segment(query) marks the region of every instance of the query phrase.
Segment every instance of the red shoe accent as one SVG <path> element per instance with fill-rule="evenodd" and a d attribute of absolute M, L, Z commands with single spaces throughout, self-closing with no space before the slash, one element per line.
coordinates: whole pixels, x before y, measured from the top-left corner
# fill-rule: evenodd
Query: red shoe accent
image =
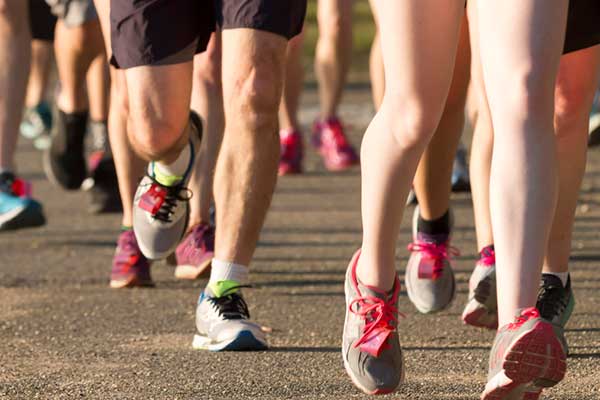
<path fill-rule="evenodd" d="M 438 279 L 442 275 L 444 267 L 444 262 L 455 256 L 459 256 L 460 252 L 455 248 L 445 243 L 439 244 L 426 242 L 418 240 L 408 245 L 408 250 L 412 252 L 419 252 L 421 257 L 419 261 L 418 276 L 421 279 L 429 279 L 433 280 Z"/>
<path fill-rule="evenodd" d="M 359 159 L 357 153 L 348 141 L 341 123 L 336 117 L 323 121 L 317 121 L 314 125 L 312 141 L 314 147 L 318 150 L 322 157 L 326 168 L 331 171 L 339 171 L 347 169 L 359 163 Z"/>
<path fill-rule="evenodd" d="M 30 198 L 32 195 L 32 187 L 31 183 L 23 179 L 19 178 L 15 178 L 12 184 L 12 193 L 16 196 L 23 198 Z"/>
<path fill-rule="evenodd" d="M 163 204 L 167 195 L 167 191 L 162 187 L 156 184 L 152 184 L 149 190 L 141 196 L 139 203 L 140 208 L 144 210 L 149 212 L 153 217 L 157 213 Z"/>
<path fill-rule="evenodd" d="M 299 131 L 292 129 L 288 130 L 280 130 L 280 138 L 281 156 L 278 171 L 278 175 L 281 176 L 291 174 L 298 174 L 302 172 L 302 166 L 303 154 L 304 152 L 302 135 Z"/>

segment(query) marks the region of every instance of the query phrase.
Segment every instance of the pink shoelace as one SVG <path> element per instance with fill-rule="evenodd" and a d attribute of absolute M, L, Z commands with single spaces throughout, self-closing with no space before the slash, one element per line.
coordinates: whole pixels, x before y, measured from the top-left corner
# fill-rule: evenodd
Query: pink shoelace
<path fill-rule="evenodd" d="M 539 311 L 534 307 L 530 307 L 523 310 L 520 315 L 516 316 L 514 321 L 508 325 L 508 329 L 517 329 L 523 325 L 527 321 L 532 318 L 539 318 L 540 316 Z"/>
<path fill-rule="evenodd" d="M 480 258 L 478 262 L 482 265 L 487 266 L 491 266 L 495 264 L 495 252 L 493 248 L 485 247 L 480 253 Z"/>
<path fill-rule="evenodd" d="M 434 260 L 433 269 L 430 277 L 435 280 L 440 277 L 443 272 L 445 264 L 444 262 L 460 255 L 459 249 L 448 245 L 448 243 L 443 243 L 439 244 L 421 241 L 416 241 L 408 245 L 408 250 L 412 252 L 422 252 L 426 257 Z"/>

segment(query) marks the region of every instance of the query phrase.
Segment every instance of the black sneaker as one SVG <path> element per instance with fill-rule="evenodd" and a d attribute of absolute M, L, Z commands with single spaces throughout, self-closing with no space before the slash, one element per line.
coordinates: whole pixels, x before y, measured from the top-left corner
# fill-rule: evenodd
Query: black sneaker
<path fill-rule="evenodd" d="M 569 275 L 566 286 L 563 286 L 561 279 L 555 275 L 543 273 L 537 299 L 536 308 L 539 310 L 541 317 L 555 325 L 564 329 L 572 313 L 575 303 L 575 299 L 571 287 L 571 281 Z M 559 335 L 559 339 L 563 345 L 565 352 L 567 352 L 568 348 L 564 335 Z"/>
<path fill-rule="evenodd" d="M 51 137 L 51 142 L 50 147 L 44 152 L 44 169 L 46 174 L 51 182 L 67 190 L 78 190 L 87 176 L 87 170 L 86 161 L 84 153 L 84 139 L 87 127 L 88 111 L 67 114 L 57 109 L 55 116 L 55 121 Z"/>
<path fill-rule="evenodd" d="M 117 175 L 112 155 L 109 152 L 104 154 L 96 166 L 91 172 L 91 178 L 93 182 L 93 186 L 89 189 L 90 203 L 88 208 L 89 212 L 94 214 L 107 213 L 117 213 L 122 211 L 122 205 L 120 197 Z"/>

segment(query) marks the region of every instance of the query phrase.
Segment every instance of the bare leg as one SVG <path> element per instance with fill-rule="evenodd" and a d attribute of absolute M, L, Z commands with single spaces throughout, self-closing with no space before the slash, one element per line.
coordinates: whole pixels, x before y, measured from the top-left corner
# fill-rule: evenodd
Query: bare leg
<path fill-rule="evenodd" d="M 561 54 L 568 1 L 555 0 L 549 8 L 546 0 L 507 0 L 502 2 L 477 2 L 480 33 L 480 49 L 486 90 L 489 101 L 495 135 L 491 175 L 490 202 L 497 263 L 503 267 L 497 270 L 498 297 L 503 299 L 499 304 L 499 326 L 512 322 L 517 310 L 535 305 L 542 264 L 556 204 L 558 174 L 553 122 L 554 106 L 554 84 Z M 523 39 L 514 41 L 515 36 Z"/>
<path fill-rule="evenodd" d="M 385 86 L 385 80 L 383 63 L 379 30 L 374 0 L 370 0 L 371 7 L 376 27 L 375 37 L 374 38 L 371 47 L 369 63 L 372 95 L 375 109 L 379 109 L 383 98 Z"/>
<path fill-rule="evenodd" d="M 194 199 L 190 203 L 190 220 L 188 225 L 192 227 L 200 223 L 209 223 L 210 215 L 210 206 L 213 199 L 213 179 L 215 167 L 223 134 L 224 124 L 224 119 L 221 78 L 221 41 L 220 34 L 213 34 L 206 51 L 194 57 L 194 78 L 191 105 L 192 109 L 199 113 L 204 122 L 204 135 L 197 163 L 189 185 L 194 195 Z"/>
<path fill-rule="evenodd" d="M 28 107 L 34 107 L 44 100 L 46 93 L 51 64 L 53 57 L 53 47 L 52 42 L 39 40 L 33 40 L 31 46 L 31 65 L 26 95 L 25 105 Z"/>
<path fill-rule="evenodd" d="M 317 44 L 315 60 L 315 70 L 319 85 L 319 93 L 321 108 L 321 120 L 325 120 L 336 116 L 337 110 L 339 104 L 349 68 L 352 49 L 352 0 L 318 0 L 318 12 L 319 38 Z"/>
<path fill-rule="evenodd" d="M 284 130 L 299 129 L 299 123 L 297 118 L 300 99 L 304 81 L 304 71 L 302 65 L 302 59 L 304 40 L 304 32 L 289 41 L 287 50 L 285 68 L 285 78 L 282 99 L 279 109 L 279 117 L 280 129 Z"/>
<path fill-rule="evenodd" d="M 223 32 L 223 85 L 226 123 L 224 136 L 215 174 L 215 197 L 217 210 L 226 210 L 226 212 L 217 212 L 216 259 L 243 265 L 249 265 L 269 206 L 276 181 L 279 156 L 279 142 L 277 112 L 281 97 L 287 41 L 282 37 L 267 32 L 244 29 L 231 29 Z"/>
<path fill-rule="evenodd" d="M 86 80 L 87 84 L 87 92 L 89 99 L 89 107 L 90 119 L 93 121 L 106 121 L 108 117 L 109 100 L 108 102 L 110 84 L 108 64 L 106 60 L 106 54 L 102 50 L 92 61 L 87 72 Z"/>
<path fill-rule="evenodd" d="M 464 126 L 464 111 L 469 78 L 470 56 L 468 27 L 465 18 L 463 20 L 453 79 L 440 122 L 432 139 L 422 156 L 414 180 L 414 189 L 419 201 L 419 212 L 421 217 L 426 220 L 434 220 L 440 218 L 449 210 L 450 204 L 451 182 L 453 164 L 456 152 Z"/>
<path fill-rule="evenodd" d="M 557 205 L 552 225 L 543 268 L 544 272 L 567 272 L 571 247 L 571 242 L 576 208 L 579 191 L 585 170 L 587 149 L 588 131 L 588 120 L 595 91 L 598 86 L 600 67 L 600 45 L 562 56 L 556 87 L 555 122 L 559 163 L 559 192 Z"/>
<path fill-rule="evenodd" d="M 388 290 L 394 283 L 396 242 L 404 208 L 404 202 L 409 192 L 419 159 L 439 123 L 451 84 L 463 10 L 463 6 L 459 2 L 446 4 L 442 9 L 436 0 L 409 1 L 377 0 L 376 5 L 379 17 L 385 74 L 396 78 L 387 81 L 382 106 L 368 128 L 363 140 L 362 151 L 362 217 L 364 233 L 361 256 L 357 271 L 359 279 L 365 284 Z"/>
<path fill-rule="evenodd" d="M 5 57 L 0 69 L 0 170 L 14 170 L 14 156 L 18 137 L 19 125 L 21 121 L 30 62 L 31 45 L 30 47 L 31 35 L 28 20 L 28 2 L 21 0 L 5 0 L 0 10 L 0 53 Z"/>

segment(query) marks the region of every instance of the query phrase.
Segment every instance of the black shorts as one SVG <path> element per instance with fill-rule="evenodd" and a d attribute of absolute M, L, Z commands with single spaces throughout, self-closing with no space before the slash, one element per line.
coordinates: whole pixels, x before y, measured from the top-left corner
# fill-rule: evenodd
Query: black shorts
<path fill-rule="evenodd" d="M 205 50 L 211 35 L 217 27 L 224 29 L 247 28 L 271 32 L 289 39 L 301 32 L 306 10 L 306 0 L 111 0 L 111 10 L 112 64 L 121 68 L 129 68 L 145 65 L 166 65 L 190 61 L 195 54 Z"/>
<path fill-rule="evenodd" d="M 565 54 L 571 52 L 587 48 L 595 45 L 600 44 L 600 0 L 570 0 L 567 27 L 564 50 Z"/>
<path fill-rule="evenodd" d="M 57 20 L 56 16 L 53 15 L 50 8 L 44 0 L 29 0 L 30 14 L 30 23 L 32 38 L 37 40 L 50 41 L 54 41 L 54 33 Z"/>

